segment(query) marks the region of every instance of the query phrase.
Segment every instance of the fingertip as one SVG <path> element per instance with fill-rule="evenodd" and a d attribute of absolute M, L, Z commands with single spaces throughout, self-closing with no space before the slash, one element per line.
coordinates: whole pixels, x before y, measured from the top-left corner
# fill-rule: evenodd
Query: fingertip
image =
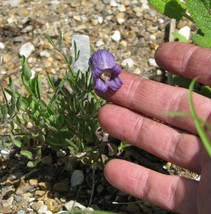
<path fill-rule="evenodd" d="M 103 106 L 102 106 L 98 112 L 98 120 L 100 124 L 100 125 L 104 127 L 104 125 L 103 125 L 107 120 L 107 119 L 109 116 L 111 112 L 110 109 L 112 107 L 109 107 L 113 104 L 107 104 Z"/>
<path fill-rule="evenodd" d="M 157 64 L 161 67 L 165 66 L 162 64 L 164 63 L 167 56 L 172 53 L 172 48 L 173 50 L 175 46 L 180 45 L 181 45 L 181 43 L 175 42 L 166 42 L 168 43 L 164 43 L 159 46 L 155 52 L 155 59 Z"/>
<path fill-rule="evenodd" d="M 120 188 L 120 184 L 118 184 L 118 180 L 120 182 L 123 177 L 121 177 L 125 174 L 123 173 L 124 169 L 124 165 L 123 167 L 125 161 L 117 159 L 111 159 L 113 160 L 109 160 L 106 164 L 104 168 L 104 175 L 107 181 L 114 186 L 118 188 Z"/>
<path fill-rule="evenodd" d="M 112 171 L 113 165 L 113 163 L 114 165 L 116 160 L 114 158 L 113 160 L 109 160 L 106 164 L 104 168 L 104 174 L 107 180 L 109 181 L 110 179 L 109 178 L 111 177 L 109 176 Z"/>

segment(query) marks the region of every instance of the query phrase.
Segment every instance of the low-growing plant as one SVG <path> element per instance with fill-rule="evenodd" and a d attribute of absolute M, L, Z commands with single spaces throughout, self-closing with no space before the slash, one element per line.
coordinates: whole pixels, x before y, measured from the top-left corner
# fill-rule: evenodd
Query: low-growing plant
<path fill-rule="evenodd" d="M 82 161 L 86 163 L 91 164 L 98 162 L 100 155 L 100 146 L 105 146 L 105 144 L 100 144 L 95 132 L 99 127 L 97 116 L 99 108 L 106 102 L 99 98 L 94 91 L 94 84 L 90 69 L 87 72 L 75 71 L 71 68 L 81 55 L 75 44 L 75 49 L 74 56 L 67 56 L 63 51 L 63 40 L 62 33 L 60 33 L 57 43 L 48 35 L 45 35 L 53 47 L 63 56 L 68 68 L 64 77 L 56 81 L 46 73 L 47 82 L 52 92 L 48 94 L 47 99 L 43 92 L 43 87 L 41 75 L 37 74 L 33 78 L 31 70 L 28 65 L 25 57 L 22 57 L 21 63 L 22 69 L 21 77 L 22 83 L 26 92 L 18 92 L 15 86 L 13 79 L 9 77 L 9 85 L 6 89 L 0 84 L 4 102 L 0 104 L 0 125 L 5 131 L 2 135 L 5 140 L 0 142 L 6 147 L 11 142 L 20 149 L 20 153 L 29 159 L 28 166 L 33 167 L 40 162 L 42 149 L 49 147 L 56 150 L 65 149 L 69 149 L 71 154 L 75 155 L 83 152 Z"/>

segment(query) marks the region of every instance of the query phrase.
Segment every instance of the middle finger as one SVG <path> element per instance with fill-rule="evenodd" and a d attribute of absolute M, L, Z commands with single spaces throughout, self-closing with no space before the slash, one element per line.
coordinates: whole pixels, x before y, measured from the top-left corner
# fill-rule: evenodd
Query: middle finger
<path fill-rule="evenodd" d="M 126 108 L 112 104 L 109 104 L 100 109 L 99 116 L 99 121 L 103 129 L 109 133 L 114 137 L 128 142 L 149 152 L 154 155 L 177 165 L 193 171 L 199 173 L 200 171 L 201 160 L 203 149 L 202 144 L 197 136 L 191 134 L 185 133 L 161 123 L 150 119 L 139 114 Z"/>

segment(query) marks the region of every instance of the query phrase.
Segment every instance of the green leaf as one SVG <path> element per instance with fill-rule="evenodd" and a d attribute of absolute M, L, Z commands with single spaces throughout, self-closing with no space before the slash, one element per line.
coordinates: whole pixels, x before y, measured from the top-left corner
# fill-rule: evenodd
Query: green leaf
<path fill-rule="evenodd" d="M 32 168 L 37 166 L 37 165 L 40 161 L 40 159 L 32 161 L 30 161 L 27 163 L 27 167 L 28 167 Z"/>
<path fill-rule="evenodd" d="M 76 62 L 78 59 L 80 55 L 80 50 L 77 49 L 77 45 L 75 41 L 74 42 L 74 61 Z"/>
<path fill-rule="evenodd" d="M 22 142 L 16 139 L 13 139 L 12 142 L 13 144 L 20 148 L 22 146 Z"/>
<path fill-rule="evenodd" d="M 22 77 L 23 77 L 25 81 L 29 81 L 32 75 L 31 70 L 28 66 L 27 61 L 26 63 L 26 59 L 23 55 L 22 57 L 21 63 L 22 67 Z"/>
<path fill-rule="evenodd" d="M 47 80 L 50 87 L 55 91 L 55 86 L 51 78 L 48 73 L 46 73 L 47 75 Z"/>
<path fill-rule="evenodd" d="M 32 153 L 30 151 L 26 150 L 21 150 L 20 153 L 24 156 L 29 159 L 32 159 Z"/>
<path fill-rule="evenodd" d="M 59 31 L 58 45 L 60 52 L 62 50 L 63 42 L 63 36 L 62 31 Z"/>
<path fill-rule="evenodd" d="M 198 45 L 202 47 L 211 48 L 211 36 L 202 36 L 198 34 L 194 34 L 192 37 L 193 41 Z"/>
<path fill-rule="evenodd" d="M 37 75 L 36 78 L 37 82 L 36 80 L 36 93 L 39 100 L 41 99 L 42 88 L 42 84 L 40 75 Z"/>
<path fill-rule="evenodd" d="M 183 5 L 179 0 L 148 0 L 151 5 L 161 13 L 169 17 L 169 18 L 173 18 L 179 21 L 185 13 L 186 8 L 184 3 Z"/>
<path fill-rule="evenodd" d="M 180 42 L 188 42 L 188 39 L 184 36 L 181 34 L 177 32 L 173 32 L 172 34 L 174 37 L 176 39 Z"/>
<path fill-rule="evenodd" d="M 18 111 L 20 110 L 22 103 L 22 96 L 20 94 L 19 96 L 16 103 L 16 107 Z"/>
<path fill-rule="evenodd" d="M 29 104 L 25 98 L 23 96 L 21 104 L 21 108 L 24 110 L 27 110 L 29 108 Z"/>
<path fill-rule="evenodd" d="M 23 112 L 22 114 L 22 118 L 25 124 L 29 123 L 28 122 L 28 118 L 27 115 Z"/>
<path fill-rule="evenodd" d="M 203 33 L 207 34 L 211 34 L 211 27 L 210 22 L 211 24 L 210 4 L 210 0 L 186 0 L 186 2 L 189 12 L 190 13 L 192 18 L 199 29 L 202 30 Z"/>
<path fill-rule="evenodd" d="M 198 32 L 196 36 L 195 34 L 193 37 L 194 42 L 201 46 L 206 47 L 211 47 L 211 24 L 210 26 L 211 20 L 211 13 L 210 15 L 211 9 L 211 1 L 209 0 L 187 0 L 186 3 L 188 10 L 193 20 L 198 28 L 202 32 Z"/>

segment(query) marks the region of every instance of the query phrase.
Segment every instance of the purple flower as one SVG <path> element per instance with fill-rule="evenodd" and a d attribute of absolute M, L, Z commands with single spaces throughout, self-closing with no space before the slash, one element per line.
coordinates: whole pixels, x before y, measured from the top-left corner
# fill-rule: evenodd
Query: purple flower
<path fill-rule="evenodd" d="M 93 54 L 89 60 L 89 65 L 92 71 L 92 75 L 95 81 L 95 86 L 94 88 L 98 91 L 103 93 L 107 91 L 108 89 L 109 88 L 115 91 L 115 90 L 119 89 L 122 84 L 122 82 L 118 75 L 120 74 L 122 70 L 120 66 L 115 63 L 115 58 L 109 51 L 105 50 L 99 50 Z"/>

